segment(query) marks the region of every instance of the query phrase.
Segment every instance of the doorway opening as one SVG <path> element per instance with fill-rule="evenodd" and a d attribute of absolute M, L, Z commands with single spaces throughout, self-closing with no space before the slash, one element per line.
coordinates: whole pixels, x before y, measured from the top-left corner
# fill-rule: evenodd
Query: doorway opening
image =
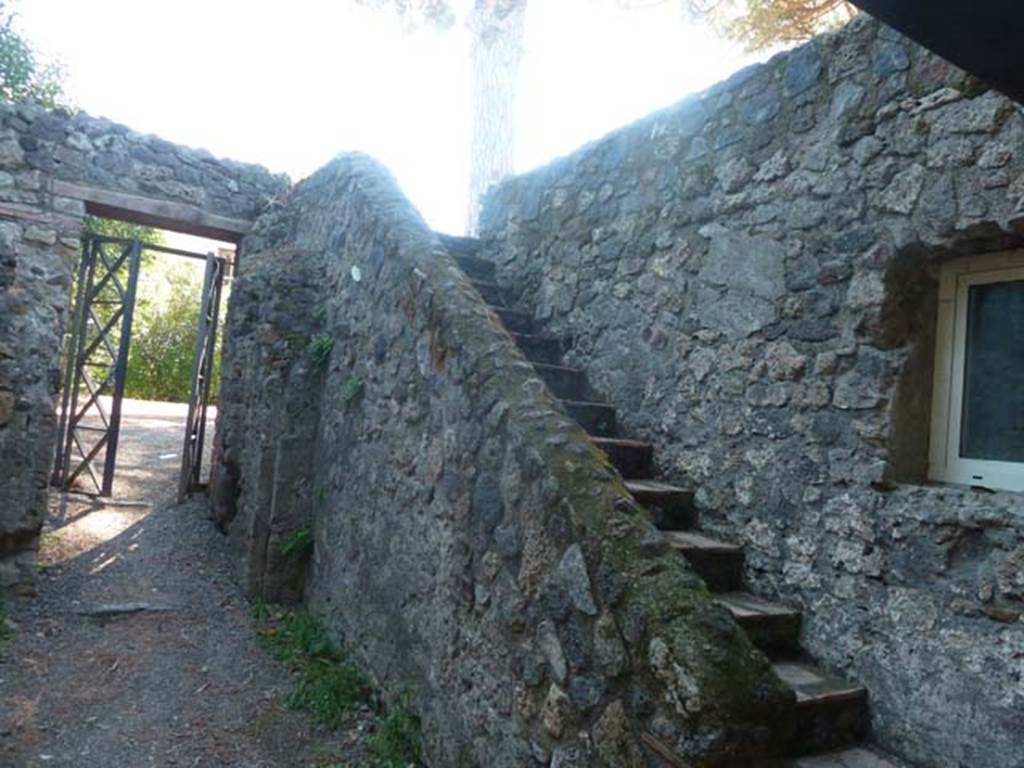
<path fill-rule="evenodd" d="M 223 299 L 234 265 L 235 249 L 232 243 L 202 241 L 196 246 L 170 233 L 111 220 L 87 219 L 74 275 L 62 375 L 52 484 L 63 490 L 101 497 L 114 496 L 123 424 L 140 427 L 159 425 L 164 431 L 185 422 L 179 453 L 162 440 L 160 460 L 178 462 L 177 499 L 206 490 L 204 450 L 211 442 L 207 420 L 217 393 L 220 318 Z"/>

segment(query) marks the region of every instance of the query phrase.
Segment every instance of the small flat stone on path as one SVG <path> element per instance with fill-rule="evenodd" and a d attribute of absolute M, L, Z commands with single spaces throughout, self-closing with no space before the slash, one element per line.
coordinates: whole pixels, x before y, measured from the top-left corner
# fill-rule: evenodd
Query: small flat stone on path
<path fill-rule="evenodd" d="M 109 604 L 105 604 L 78 611 L 79 615 L 89 616 L 96 618 L 108 618 L 144 612 L 169 612 L 175 610 L 173 606 L 136 601 L 132 602 Z"/>

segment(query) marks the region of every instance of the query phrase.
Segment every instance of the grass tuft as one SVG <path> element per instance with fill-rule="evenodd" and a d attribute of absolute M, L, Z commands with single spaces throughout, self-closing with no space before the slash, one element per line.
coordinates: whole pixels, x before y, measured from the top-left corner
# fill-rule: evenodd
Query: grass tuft
<path fill-rule="evenodd" d="M 270 609 L 266 620 L 260 630 L 260 637 L 264 645 L 273 657 L 281 661 L 290 662 L 330 655 L 331 646 L 319 621 L 308 611 L 291 612 Z"/>
<path fill-rule="evenodd" d="M 5 653 L 7 646 L 14 636 L 14 632 L 9 622 L 4 604 L 0 602 L 0 657 Z"/>
<path fill-rule="evenodd" d="M 308 611 L 291 612 L 278 609 L 263 608 L 258 619 L 254 605 L 254 617 L 260 625 L 259 634 L 261 641 L 274 658 L 292 664 L 299 672 L 299 679 L 287 702 L 290 707 L 309 712 L 315 720 L 330 728 L 337 728 L 345 714 L 370 700 L 372 691 L 368 680 L 343 654 L 331 644 L 319 620 Z"/>
<path fill-rule="evenodd" d="M 271 617 L 271 606 L 261 597 L 257 597 L 251 600 L 250 613 L 253 620 L 258 624 L 262 624 L 268 621 Z"/>
<path fill-rule="evenodd" d="M 341 651 L 330 643 L 319 620 L 307 610 L 293 612 L 269 605 L 261 600 L 253 600 L 252 615 L 258 626 L 260 640 L 274 658 L 291 664 L 299 673 L 298 682 L 286 701 L 291 708 L 306 711 L 318 722 L 329 728 L 338 728 L 346 714 L 362 706 L 372 705 L 376 698 L 369 680 Z M 406 768 L 420 765 L 422 756 L 420 723 L 407 709 L 403 702 L 388 708 L 380 727 L 366 741 L 370 768 Z M 323 768 L 344 768 L 349 763 L 325 755 L 329 762 Z"/>
<path fill-rule="evenodd" d="M 368 751 L 371 758 L 371 765 L 375 768 L 404 768 L 419 765 L 422 757 L 420 721 L 410 714 L 403 704 L 395 704 L 388 712 L 380 728 L 370 738 L 367 743 Z"/>
<path fill-rule="evenodd" d="M 371 690 L 367 678 L 349 661 L 336 655 L 307 659 L 303 665 L 301 677 L 287 700 L 289 707 L 309 712 L 316 721 L 332 729 L 339 725 L 343 716 L 368 700 Z"/>

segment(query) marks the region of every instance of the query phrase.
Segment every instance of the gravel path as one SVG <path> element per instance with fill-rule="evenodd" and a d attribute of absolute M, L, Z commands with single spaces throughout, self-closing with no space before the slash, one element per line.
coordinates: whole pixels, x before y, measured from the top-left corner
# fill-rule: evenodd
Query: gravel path
<path fill-rule="evenodd" d="M 359 765 L 366 734 L 374 726 L 370 712 L 359 713 L 334 734 L 318 728 L 304 715 L 284 707 L 293 674 L 259 648 L 247 603 L 232 574 L 233 560 L 225 539 L 205 517 L 205 497 L 179 505 L 174 502 L 184 424 L 184 407 L 127 401 L 114 502 L 108 503 L 54 494 L 42 548 L 39 596 L 7 608 L 17 630 L 0 665 L 0 764 L 3 768 L 181 766 L 186 768 Z M 148 609 L 111 616 L 96 615 L 104 605 L 140 603 Z"/>

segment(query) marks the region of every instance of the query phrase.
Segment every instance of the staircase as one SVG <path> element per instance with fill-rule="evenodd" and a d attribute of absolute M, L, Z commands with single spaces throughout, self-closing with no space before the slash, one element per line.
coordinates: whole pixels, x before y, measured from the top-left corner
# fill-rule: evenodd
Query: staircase
<path fill-rule="evenodd" d="M 899 763 L 874 749 L 859 744 L 868 736 L 869 724 L 867 693 L 862 686 L 839 679 L 822 670 L 800 650 L 799 639 L 801 612 L 744 590 L 744 555 L 742 547 L 701 534 L 691 491 L 653 479 L 653 447 L 650 443 L 619 436 L 615 407 L 599 399 L 590 391 L 584 370 L 562 364 L 563 341 L 539 331 L 531 314 L 507 306 L 500 286 L 495 281 L 494 263 L 478 257 L 478 240 L 443 236 L 442 241 L 570 417 L 574 418 L 590 435 L 595 445 L 604 451 L 625 480 L 625 485 L 638 502 L 646 508 L 669 544 L 686 559 L 753 642 L 772 660 L 775 673 L 795 694 L 798 728 L 787 743 L 788 768 L 898 768 Z"/>

